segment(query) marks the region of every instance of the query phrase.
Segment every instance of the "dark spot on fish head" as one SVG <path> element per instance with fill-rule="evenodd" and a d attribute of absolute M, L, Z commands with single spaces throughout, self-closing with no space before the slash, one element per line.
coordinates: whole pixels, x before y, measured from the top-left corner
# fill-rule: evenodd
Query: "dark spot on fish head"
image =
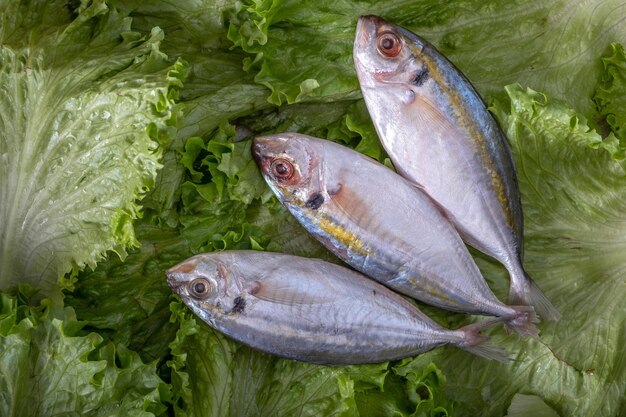
<path fill-rule="evenodd" d="M 427 67 L 423 67 L 416 71 L 411 81 L 413 85 L 418 87 L 421 86 L 428 81 L 429 77 L 429 72 Z"/>
<path fill-rule="evenodd" d="M 305 204 L 305 207 L 313 210 L 317 210 L 323 204 L 325 200 L 323 195 L 319 192 L 317 192 L 312 194 Z"/>
<path fill-rule="evenodd" d="M 242 297 L 239 296 L 235 298 L 233 302 L 233 306 L 231 312 L 234 313 L 241 313 L 245 310 L 246 304 L 246 300 Z"/>
<path fill-rule="evenodd" d="M 374 296 L 378 295 L 377 294 L 376 290 L 372 290 L 373 297 Z"/>

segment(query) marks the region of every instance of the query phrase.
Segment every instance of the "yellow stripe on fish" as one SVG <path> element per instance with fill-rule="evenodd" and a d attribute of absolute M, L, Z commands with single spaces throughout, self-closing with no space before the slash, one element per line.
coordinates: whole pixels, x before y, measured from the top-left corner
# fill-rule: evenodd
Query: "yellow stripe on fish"
<path fill-rule="evenodd" d="M 468 111 L 463 99 L 459 95 L 459 90 L 449 87 L 447 82 L 442 75 L 440 71 L 440 66 L 436 64 L 432 58 L 425 54 L 421 54 L 421 49 L 414 45 L 409 43 L 408 47 L 414 55 L 418 56 L 428 70 L 429 77 L 433 79 L 439 87 L 445 90 L 452 104 L 453 117 L 455 118 L 455 122 L 469 133 L 469 137 L 478 149 L 480 157 L 484 165 L 490 168 L 490 179 L 496 193 L 499 202 L 504 210 L 506 219 L 509 225 L 513 228 L 515 223 L 506 193 L 503 181 L 497 173 L 493 166 L 491 155 L 484 141 L 480 140 L 482 136 L 480 132 L 472 121 L 472 116 Z"/>
<path fill-rule="evenodd" d="M 369 255 L 371 252 L 363 245 L 362 241 L 344 227 L 334 222 L 325 216 L 320 216 L 318 217 L 313 217 L 313 220 L 321 230 L 343 245 L 347 247 L 352 251 L 361 255 Z"/>

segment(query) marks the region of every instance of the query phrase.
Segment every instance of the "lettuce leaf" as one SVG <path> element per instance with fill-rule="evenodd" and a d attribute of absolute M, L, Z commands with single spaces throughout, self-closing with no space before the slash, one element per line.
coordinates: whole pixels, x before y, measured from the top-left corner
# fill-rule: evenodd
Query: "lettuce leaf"
<path fill-rule="evenodd" d="M 474 0 L 466 0 L 443 3 L 431 0 L 417 2 L 328 0 L 303 2 L 299 0 L 245 0 L 238 3 L 236 18 L 231 19 L 228 34 L 233 43 L 252 55 L 250 59 L 256 81 L 271 88 L 270 102 L 275 104 L 309 101 L 325 102 L 359 98 L 360 94 L 352 62 L 352 45 L 357 17 L 362 14 L 377 14 L 414 31 L 432 42 L 468 76 L 484 97 L 502 96 L 502 86 L 518 82 L 564 100 L 579 111 L 589 115 L 593 105 L 588 99 L 594 90 L 600 67 L 598 60 L 609 43 L 624 40 L 626 29 L 621 23 L 624 5 L 618 0 L 599 0 L 591 3 L 578 0 L 538 1 L 500 1 L 487 3 Z"/>
<path fill-rule="evenodd" d="M 531 415 L 537 417 L 559 417 L 557 413 L 542 400 L 538 397 L 533 395 L 516 394 L 513 398 L 511 404 L 505 417 L 521 417 Z"/>
<path fill-rule="evenodd" d="M 72 307 L 80 319 L 91 329 L 95 329 L 105 338 L 117 344 L 121 344 L 139 353 L 144 361 L 163 360 L 169 353 L 168 344 L 173 340 L 178 327 L 170 321 L 169 303 L 172 294 L 164 279 L 164 270 L 186 259 L 192 252 L 190 243 L 181 237 L 178 230 L 142 222 L 136 225 L 137 238 L 141 245 L 123 260 L 112 254 L 93 271 L 86 270 L 79 273 L 75 291 L 65 296 L 65 304 Z"/>
<path fill-rule="evenodd" d="M 184 59 L 188 66 L 184 87 L 178 101 L 184 106 L 183 117 L 179 120 L 178 131 L 175 139 L 165 147 L 163 158 L 163 168 L 156 181 L 157 185 L 143 201 L 144 206 L 158 215 L 171 228 L 177 226 L 179 213 L 177 207 L 180 201 L 185 172 L 180 160 L 188 137 L 198 137 L 207 138 L 213 135 L 222 122 L 269 107 L 266 98 L 268 94 L 268 89 L 255 83 L 252 76 L 242 69 L 245 56 L 242 52 L 230 50 L 232 45 L 226 37 L 225 15 L 229 15 L 234 6 L 229 2 L 209 0 L 190 0 L 174 2 L 162 0 L 142 1 L 114 0 L 113 4 L 133 17 L 132 28 L 148 34 L 155 25 L 161 27 L 166 35 L 161 47 L 169 56 Z"/>
<path fill-rule="evenodd" d="M 606 128 L 618 138 L 623 144 L 626 139 L 626 107 L 626 55 L 623 46 L 619 44 L 611 44 L 611 55 L 602 58 L 603 67 L 604 67 L 603 75 L 597 88 L 593 98 L 595 102 L 601 129 Z M 619 157 L 625 157 L 622 153 Z"/>
<path fill-rule="evenodd" d="M 0 393 L 0 415 L 17 417 L 73 415 L 88 416 L 103 416 L 119 415 L 143 417 L 158 415 L 164 412 L 165 408 L 161 401 L 169 396 L 167 388 L 156 374 L 155 364 L 147 365 L 143 364 L 136 353 L 130 351 L 122 345 L 102 344 L 102 337 L 95 333 L 86 333 L 81 330 L 85 324 L 77 322 L 72 308 L 59 308 L 45 299 L 41 304 L 32 306 L 23 303 L 31 298 L 33 292 L 26 290 L 14 297 L 0 292 Z"/>
<path fill-rule="evenodd" d="M 166 56 L 157 49 L 164 33 L 157 28 L 146 36 L 130 31 L 130 20 L 109 9 L 103 1 L 84 2 L 74 19 L 63 2 L 32 1 L 0 3 L 3 16 L 12 16 L 2 20 L 0 59 L 0 159 L 0 256 L 0 288 L 7 288 L 19 283 L 30 283 L 44 289 L 47 295 L 59 294 L 57 282 L 66 273 L 95 265 L 109 249 L 123 257 L 127 247 L 137 245 L 131 222 L 140 215 L 137 199 L 153 186 L 161 153 L 157 142 L 168 141 L 169 122 L 179 110 L 171 99 L 179 87 L 183 65 L 179 62 L 168 64 Z M 71 287 L 72 275 L 61 284 Z"/>

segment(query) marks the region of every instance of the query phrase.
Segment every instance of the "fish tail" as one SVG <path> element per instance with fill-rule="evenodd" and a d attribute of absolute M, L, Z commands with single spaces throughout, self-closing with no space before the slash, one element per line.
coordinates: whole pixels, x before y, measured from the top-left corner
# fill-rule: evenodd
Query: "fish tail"
<path fill-rule="evenodd" d="M 507 320 L 505 324 L 506 328 L 524 336 L 529 336 L 539 341 L 539 331 L 535 324 L 539 322 L 539 320 L 532 306 L 521 305 L 523 306 L 511 306 L 517 313 L 504 319 Z"/>
<path fill-rule="evenodd" d="M 533 306 L 538 314 L 546 320 L 551 321 L 558 321 L 561 317 L 561 315 L 557 308 L 552 304 L 526 272 L 522 270 L 524 277 L 524 283 L 527 285 L 519 286 L 510 285 L 509 304 L 518 305 L 529 305 Z"/>
<path fill-rule="evenodd" d="M 479 323 L 474 323 L 463 327 L 458 330 L 463 333 L 461 340 L 455 343 L 456 346 L 471 353 L 490 360 L 494 360 L 505 363 L 510 361 L 507 351 L 502 347 L 491 343 L 488 337 L 480 334 L 481 330 L 492 326 L 501 322 L 503 320 L 497 319 Z"/>

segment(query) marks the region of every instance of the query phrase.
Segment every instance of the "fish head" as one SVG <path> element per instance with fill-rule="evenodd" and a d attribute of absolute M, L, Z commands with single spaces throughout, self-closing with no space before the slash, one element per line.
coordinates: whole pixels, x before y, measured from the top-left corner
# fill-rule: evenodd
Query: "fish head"
<path fill-rule="evenodd" d="M 401 27 L 386 21 L 379 17 L 370 15 L 359 17 L 354 44 L 353 55 L 357 74 L 364 96 L 370 90 L 382 91 L 387 94 L 398 94 L 400 100 L 406 100 L 407 89 L 413 89 L 426 81 L 428 72 L 425 62 L 425 53 L 428 43 L 417 35 Z"/>
<path fill-rule="evenodd" d="M 283 203 L 299 205 L 308 199 L 313 190 L 317 185 L 319 177 L 317 173 L 320 159 L 315 145 L 316 141 L 305 135 L 294 133 L 283 133 L 265 136 L 256 137 L 253 142 L 252 152 L 265 180 L 272 190 Z"/>
<path fill-rule="evenodd" d="M 242 290 L 242 283 L 237 270 L 224 260 L 222 254 L 218 253 L 195 255 L 194 256 L 174 266 L 166 271 L 167 281 L 168 286 L 173 290 L 193 312 L 210 324 L 217 318 L 230 312 L 234 299 L 240 295 Z"/>

